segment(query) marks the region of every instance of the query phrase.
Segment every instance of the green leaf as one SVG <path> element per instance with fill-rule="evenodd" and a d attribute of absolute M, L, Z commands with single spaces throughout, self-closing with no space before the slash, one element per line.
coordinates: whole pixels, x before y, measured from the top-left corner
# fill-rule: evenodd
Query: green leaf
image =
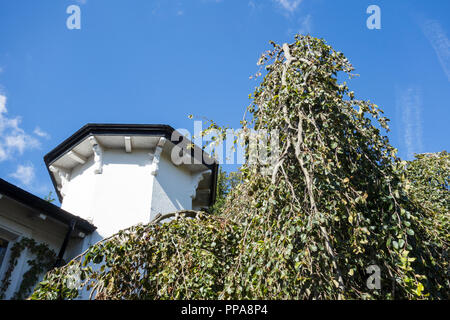
<path fill-rule="evenodd" d="M 398 249 L 399 247 L 399 245 L 397 241 L 394 241 L 392 242 L 394 249 Z"/>

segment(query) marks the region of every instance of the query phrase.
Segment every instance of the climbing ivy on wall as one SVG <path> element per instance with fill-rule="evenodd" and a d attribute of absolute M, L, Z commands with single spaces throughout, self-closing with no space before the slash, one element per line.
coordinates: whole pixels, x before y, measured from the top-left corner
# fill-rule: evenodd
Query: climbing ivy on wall
<path fill-rule="evenodd" d="M 13 296 L 12 299 L 18 300 L 27 298 L 36 284 L 39 278 L 39 276 L 48 271 L 54 264 L 56 260 L 56 255 L 54 251 L 49 248 L 46 244 L 38 243 L 34 240 L 29 238 L 22 238 L 12 246 L 8 263 L 8 267 L 0 284 L 0 299 L 3 299 L 8 288 L 11 282 L 11 276 L 17 264 L 19 258 L 24 250 L 28 250 L 35 258 L 27 261 L 27 262 L 30 267 L 23 275 L 22 281 L 18 290 Z"/>

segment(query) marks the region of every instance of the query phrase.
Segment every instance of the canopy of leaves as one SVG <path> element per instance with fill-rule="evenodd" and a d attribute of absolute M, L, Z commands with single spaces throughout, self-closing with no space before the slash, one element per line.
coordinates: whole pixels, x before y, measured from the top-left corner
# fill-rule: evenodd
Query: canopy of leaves
<path fill-rule="evenodd" d="M 447 251 L 450 240 L 450 214 L 449 216 L 450 200 L 449 184 L 450 174 L 450 156 L 448 152 L 444 151 L 439 153 L 432 153 L 416 155 L 416 159 L 408 163 L 405 174 L 408 181 L 406 187 L 409 197 L 412 201 L 426 213 L 426 219 L 421 223 L 426 224 L 427 231 L 429 229 L 429 236 L 432 237 L 434 245 L 442 250 L 444 261 L 448 269 L 448 256 L 445 255 Z"/>
<path fill-rule="evenodd" d="M 434 211 L 448 217 L 448 204 L 441 202 L 429 210 L 418 204 L 428 191 L 416 196 L 411 196 L 412 184 L 428 186 L 420 178 L 420 169 L 416 178 L 407 179 L 414 169 L 405 174 L 406 163 L 396 157 L 396 151 L 379 129 L 388 129 L 386 120 L 377 106 L 367 101 L 357 100 L 346 84 L 338 82 L 338 74 L 351 75 L 353 68 L 343 54 L 334 50 L 321 39 L 298 35 L 292 44 L 276 45 L 261 57 L 259 64 L 266 67 L 265 76 L 252 96 L 252 103 L 247 110 L 252 119 L 242 121 L 243 130 L 279 130 L 279 153 L 269 149 L 274 159 L 270 165 L 254 163 L 244 165 L 240 172 L 242 181 L 230 193 L 219 211 L 210 216 L 185 211 L 173 221 L 160 225 L 158 220 L 148 225 L 134 227 L 96 245 L 66 266 L 50 272 L 32 295 L 32 299 L 76 298 L 85 289 L 96 299 L 356 299 L 449 298 L 448 246 L 441 236 L 448 236 L 448 224 L 442 224 L 442 233 L 435 234 L 430 223 Z M 366 268 L 376 264 L 381 270 L 381 289 L 368 289 Z M 75 274 L 82 280 L 75 286 L 70 284 Z M 191 220 L 183 215 L 198 217 Z"/>
<path fill-rule="evenodd" d="M 237 187 L 240 182 L 240 176 L 239 172 L 233 172 L 235 171 L 228 172 L 224 171 L 220 166 L 219 169 L 217 183 L 217 192 L 216 200 L 214 204 L 211 208 L 211 212 L 215 214 L 220 213 L 222 209 L 226 202 L 227 198 L 229 194 L 233 189 Z"/>

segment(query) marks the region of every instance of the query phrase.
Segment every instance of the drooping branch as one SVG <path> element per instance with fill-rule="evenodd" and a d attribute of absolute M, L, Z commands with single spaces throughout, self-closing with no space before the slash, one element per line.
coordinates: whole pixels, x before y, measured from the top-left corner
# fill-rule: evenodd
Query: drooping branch
<path fill-rule="evenodd" d="M 149 222 L 149 225 L 154 225 L 159 223 L 167 219 L 174 218 L 178 219 L 179 218 L 195 218 L 200 219 L 205 213 L 201 211 L 189 210 L 182 210 L 166 214 L 157 214 L 153 220 Z M 72 259 L 73 261 L 80 259 L 90 250 L 92 246 L 97 246 L 119 236 L 119 234 L 117 233 L 109 237 L 103 239 L 97 242 L 83 252 Z M 136 225 L 131 226 L 131 227 L 121 230 L 121 232 L 126 232 L 136 228 Z"/>

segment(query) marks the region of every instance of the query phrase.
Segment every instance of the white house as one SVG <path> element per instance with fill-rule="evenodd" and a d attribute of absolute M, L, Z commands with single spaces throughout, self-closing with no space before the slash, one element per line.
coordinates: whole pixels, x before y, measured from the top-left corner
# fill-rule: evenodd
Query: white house
<path fill-rule="evenodd" d="M 98 241 L 132 225 L 149 222 L 157 215 L 185 209 L 199 209 L 208 207 L 215 201 L 218 164 L 198 147 L 179 149 L 191 143 L 171 127 L 167 125 L 88 124 L 75 133 L 46 155 L 44 159 L 61 204 L 60 208 L 0 179 L 0 289 L 8 267 L 11 247 L 24 236 L 46 244 L 58 254 L 58 265 L 69 260 L 79 254 Z M 25 250 L 21 255 L 17 265 L 10 277 L 10 284 L 3 298 L 11 298 L 19 288 L 23 275 L 30 266 L 25 262 L 30 259 L 30 253 Z"/>

